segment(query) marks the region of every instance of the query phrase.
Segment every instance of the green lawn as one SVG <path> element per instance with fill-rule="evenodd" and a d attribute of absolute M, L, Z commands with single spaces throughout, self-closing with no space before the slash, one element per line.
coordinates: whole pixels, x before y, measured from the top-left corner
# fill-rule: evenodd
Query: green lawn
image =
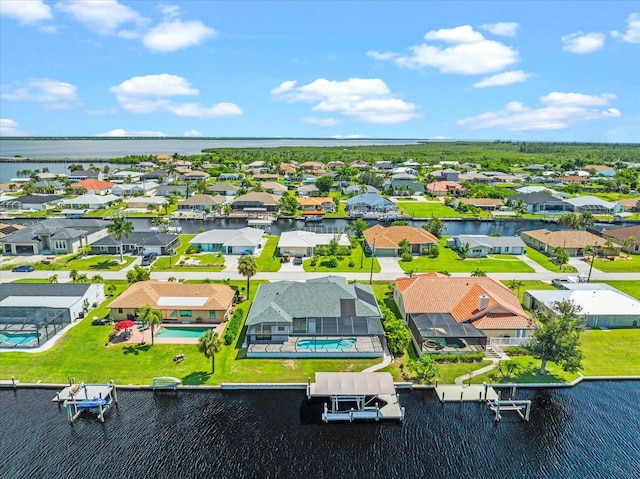
<path fill-rule="evenodd" d="M 553 272 L 564 273 L 574 273 L 578 271 L 574 267 L 567 264 L 561 269 L 558 265 L 553 262 L 550 257 L 547 256 L 541 252 L 531 247 L 526 247 L 526 254 L 529 258 L 537 263 L 544 268 L 548 270 Z"/>
<path fill-rule="evenodd" d="M 582 337 L 582 349 L 585 356 L 582 373 L 586 376 L 601 376 L 640 375 L 640 328 L 632 329 L 614 329 L 607 331 L 595 329 L 585 331 Z"/>
<path fill-rule="evenodd" d="M 436 258 L 432 258 L 428 256 L 422 256 L 416 257 L 410 262 L 399 261 L 400 266 L 405 271 L 422 272 L 444 271 L 453 272 L 472 272 L 479 269 L 486 273 L 491 272 L 533 272 L 532 268 L 512 255 L 495 255 L 485 258 L 473 258 L 461 259 L 453 249 L 445 247 L 446 243 L 446 238 L 440 239 L 440 255 Z"/>
<path fill-rule="evenodd" d="M 396 204 L 400 212 L 412 218 L 431 218 L 432 216 L 442 218 L 456 218 L 464 216 L 455 210 L 437 201 L 429 202 L 405 202 L 399 201 Z"/>
<path fill-rule="evenodd" d="M 523 295 L 525 291 L 530 290 L 556 290 L 556 288 L 552 285 L 543 281 L 537 280 L 521 280 L 522 286 L 518 289 L 514 291 L 517 295 L 521 304 L 523 300 Z M 501 282 L 510 288 L 511 280 L 505 280 Z"/>
<path fill-rule="evenodd" d="M 373 272 L 378 273 L 381 269 L 378 260 L 375 258 L 372 259 L 369 255 L 365 253 L 363 258 L 363 251 L 359 241 L 351 250 L 351 254 L 338 258 L 339 262 L 338 266 L 334 268 L 328 265 L 329 258 L 324 256 L 320 258 L 316 266 L 310 266 L 311 259 L 304 260 L 303 267 L 305 272 L 342 272 L 365 273 L 369 273 L 371 269 L 371 263 L 373 259 Z M 351 259 L 353 262 L 353 266 L 348 266 Z"/>
<path fill-rule="evenodd" d="M 640 300 L 640 281 L 628 280 L 630 281 L 604 281 L 604 282 L 637 299 Z"/>
<path fill-rule="evenodd" d="M 564 383 L 572 381 L 578 377 L 578 374 L 572 374 L 564 372 L 559 366 L 551 362 L 547 363 L 546 371 L 546 375 L 540 375 L 539 370 L 541 361 L 529 356 L 521 356 L 511 359 L 518 364 L 520 368 L 517 373 L 511 376 L 503 376 L 497 368 L 487 373 L 472 378 L 471 383 L 480 384 L 484 382 L 507 383 L 533 383 L 537 384 L 544 383 Z"/>
<path fill-rule="evenodd" d="M 70 259 L 76 255 L 72 255 L 56 256 L 54 261 L 50 264 L 36 263 L 32 263 L 38 271 L 69 271 L 71 270 L 96 272 L 107 271 L 118 271 L 129 265 L 135 258 L 131 256 L 125 255 L 123 264 L 119 262 L 119 255 L 93 255 L 77 258 L 79 259 Z M 15 266 L 14 264 L 2 268 L 3 270 L 10 269 Z"/>
<path fill-rule="evenodd" d="M 279 240 L 279 236 L 267 236 L 267 242 L 260 256 L 256 260 L 258 272 L 275 272 L 279 271 L 281 264 L 280 257 L 276 256 L 276 248 Z"/>
<path fill-rule="evenodd" d="M 593 268 L 597 269 L 604 272 L 617 272 L 632 273 L 630 272 L 640 273 L 640 255 L 633 254 L 629 257 L 624 252 L 623 255 L 613 260 L 599 258 L 595 258 L 593 264 Z M 591 264 L 589 260 L 586 260 L 587 264 Z"/>
<path fill-rule="evenodd" d="M 175 256 L 171 257 L 166 256 L 159 256 L 156 260 L 151 267 L 152 271 L 174 271 L 174 268 L 179 257 L 184 254 L 186 250 L 189 246 L 189 241 L 196 236 L 192 234 L 190 235 L 184 234 L 186 235 L 179 235 L 180 246 L 176 248 Z M 180 269 L 180 271 L 185 271 L 187 270 Z"/>

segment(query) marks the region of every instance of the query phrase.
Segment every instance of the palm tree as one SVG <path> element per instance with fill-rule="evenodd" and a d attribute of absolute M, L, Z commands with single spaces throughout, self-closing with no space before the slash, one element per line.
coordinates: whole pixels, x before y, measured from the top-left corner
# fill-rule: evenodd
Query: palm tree
<path fill-rule="evenodd" d="M 461 244 L 459 248 L 460 256 L 463 258 L 461 259 L 466 259 L 468 255 L 470 247 L 469 243 L 468 242 L 464 242 L 466 243 Z"/>
<path fill-rule="evenodd" d="M 71 282 L 76 282 L 77 279 L 79 275 L 78 271 L 76 269 L 72 269 L 69 274 L 69 276 L 71 280 Z"/>
<path fill-rule="evenodd" d="M 122 237 L 125 236 L 126 237 L 134 231 L 134 227 L 132 223 L 122 216 L 114 216 L 111 220 L 111 224 L 107 225 L 107 230 L 108 234 L 113 235 L 114 239 L 120 243 L 120 263 L 124 262 L 123 257 L 123 246 Z"/>
<path fill-rule="evenodd" d="M 104 279 L 101 275 L 97 274 L 91 277 L 91 283 L 104 283 Z"/>
<path fill-rule="evenodd" d="M 624 241 L 624 245 L 627 250 L 628 257 L 632 256 L 631 255 L 631 251 L 633 246 L 638 242 L 635 236 L 628 236 Z"/>
<path fill-rule="evenodd" d="M 254 257 L 250 255 L 243 255 L 240 259 L 238 265 L 238 270 L 241 275 L 247 277 L 247 300 L 250 296 L 250 278 L 257 273 L 257 265 Z"/>
<path fill-rule="evenodd" d="M 510 281 L 508 286 L 511 290 L 515 290 L 518 295 L 519 293 L 521 288 L 524 284 L 523 282 L 519 280 L 514 279 Z"/>
<path fill-rule="evenodd" d="M 212 375 L 215 371 L 215 354 L 221 351 L 222 346 L 222 342 L 217 332 L 212 329 L 210 329 L 200 336 L 198 344 L 198 351 L 202 353 L 206 358 L 210 358 L 212 361 Z"/>
<path fill-rule="evenodd" d="M 612 239 L 610 238 L 609 238 L 605 241 L 604 246 L 605 250 L 608 252 L 609 256 L 612 256 L 615 251 L 616 248 L 614 243 Z"/>
<path fill-rule="evenodd" d="M 486 277 L 486 273 L 482 270 L 479 268 L 478 268 L 472 272 L 471 277 Z"/>
<path fill-rule="evenodd" d="M 48 278 L 49 283 L 56 284 L 58 283 L 58 275 L 56 274 L 54 274 Z"/>
<path fill-rule="evenodd" d="M 138 318 L 145 326 L 146 324 L 150 325 L 151 333 L 152 345 L 154 345 L 154 326 L 162 323 L 163 319 L 163 315 L 162 311 L 157 309 L 152 308 L 148 303 L 138 311 Z"/>

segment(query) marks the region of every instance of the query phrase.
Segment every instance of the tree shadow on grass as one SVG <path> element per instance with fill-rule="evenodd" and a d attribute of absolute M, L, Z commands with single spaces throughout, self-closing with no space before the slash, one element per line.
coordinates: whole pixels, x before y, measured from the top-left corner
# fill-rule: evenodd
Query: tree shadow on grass
<path fill-rule="evenodd" d="M 123 350 L 123 354 L 128 355 L 130 354 L 137 355 L 141 352 L 147 352 L 150 348 L 151 346 L 147 344 L 142 345 L 140 344 L 136 344 L 138 345 L 133 345 L 124 347 Z"/>
<path fill-rule="evenodd" d="M 211 373 L 203 371 L 196 371 L 182 377 L 182 385 L 202 385 L 211 377 Z"/>
<path fill-rule="evenodd" d="M 94 270 L 109 270 L 113 267 L 117 267 L 119 263 L 114 260 L 110 259 L 108 259 L 99 262 L 90 266 L 89 265 L 89 269 Z"/>

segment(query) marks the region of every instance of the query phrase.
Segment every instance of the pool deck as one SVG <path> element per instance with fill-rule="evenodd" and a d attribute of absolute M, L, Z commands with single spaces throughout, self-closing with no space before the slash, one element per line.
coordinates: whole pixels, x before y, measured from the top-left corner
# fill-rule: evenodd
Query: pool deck
<path fill-rule="evenodd" d="M 309 337 L 289 337 L 284 343 L 255 343 L 248 345 L 247 352 L 248 357 L 285 357 L 289 358 L 320 357 L 380 357 L 384 355 L 384 350 L 378 336 L 349 336 L 357 339 L 353 346 L 347 349 L 326 349 L 318 348 L 317 350 L 304 348 L 297 345 L 298 341 L 314 339 Z M 318 341 L 327 340 L 335 340 L 338 338 L 332 337 L 317 336 Z"/>
<path fill-rule="evenodd" d="M 136 325 L 130 329 L 130 336 L 126 340 L 123 332 L 112 339 L 110 343 L 117 344 L 139 344 L 146 343 L 151 344 L 151 330 L 147 329 L 141 332 Z M 155 327 L 154 342 L 156 344 L 198 344 L 198 338 L 176 338 L 157 336 L 157 333 L 163 325 Z M 197 327 L 210 327 L 213 329 L 221 336 L 226 324 L 227 323 L 205 324 L 198 324 Z M 166 325 L 167 327 L 175 326 L 176 327 L 185 325 L 176 324 Z"/>

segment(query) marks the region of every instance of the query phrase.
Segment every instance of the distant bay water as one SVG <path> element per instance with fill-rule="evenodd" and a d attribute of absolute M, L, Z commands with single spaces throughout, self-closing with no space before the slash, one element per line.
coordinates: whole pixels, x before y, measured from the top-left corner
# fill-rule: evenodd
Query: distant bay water
<path fill-rule="evenodd" d="M 28 159 L 66 159 L 73 161 L 116 158 L 131 155 L 153 155 L 178 153 L 182 155 L 191 155 L 201 153 L 204 148 L 264 148 L 287 147 L 342 147 L 415 144 L 422 140 L 412 139 L 311 139 L 289 138 L 129 138 L 125 139 L 101 138 L 1 138 L 0 142 L 0 158 L 11 158 L 18 156 Z"/>

